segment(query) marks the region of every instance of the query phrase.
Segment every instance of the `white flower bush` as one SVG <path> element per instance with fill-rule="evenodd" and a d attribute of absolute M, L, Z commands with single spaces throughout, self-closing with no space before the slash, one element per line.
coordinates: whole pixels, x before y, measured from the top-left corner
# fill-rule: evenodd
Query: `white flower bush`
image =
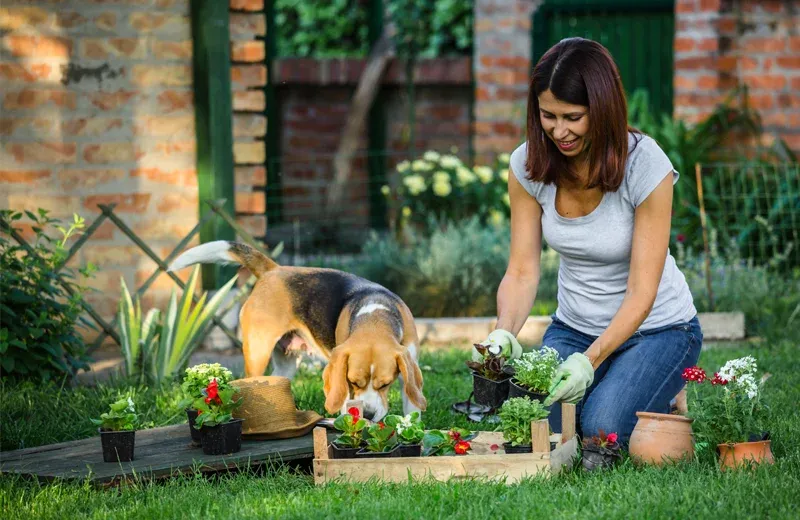
<path fill-rule="evenodd" d="M 515 370 L 514 379 L 521 385 L 534 392 L 545 393 L 549 390 L 550 383 L 558 366 L 562 361 L 557 351 L 551 347 L 543 346 L 540 349 L 525 353 L 518 359 L 511 360 L 511 363 Z"/>

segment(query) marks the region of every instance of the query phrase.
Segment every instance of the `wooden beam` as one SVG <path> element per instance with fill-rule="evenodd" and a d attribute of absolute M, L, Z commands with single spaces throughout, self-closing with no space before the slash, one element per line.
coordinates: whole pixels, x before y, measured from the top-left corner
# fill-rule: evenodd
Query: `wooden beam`
<path fill-rule="evenodd" d="M 532 450 L 534 452 L 543 452 L 548 453 L 550 452 L 549 431 L 549 423 L 547 419 L 543 419 L 543 420 L 531 422 L 531 428 Z"/>
<path fill-rule="evenodd" d="M 571 404 L 562 403 L 562 436 L 561 440 L 562 444 L 567 442 L 575 436 L 576 432 L 576 406 Z"/>
<path fill-rule="evenodd" d="M 193 52 L 193 81 L 197 159 L 197 170 L 200 206 L 197 211 L 202 215 L 204 201 L 225 199 L 224 209 L 231 215 L 235 215 L 234 195 L 232 104 L 229 20 L 229 3 L 216 0 L 191 0 L 191 17 Z M 229 266 L 203 265 L 203 286 L 206 290 L 219 288 L 236 273 L 236 269 Z M 235 232 L 228 224 L 214 219 L 200 229 L 201 243 L 217 240 L 234 240 Z"/>

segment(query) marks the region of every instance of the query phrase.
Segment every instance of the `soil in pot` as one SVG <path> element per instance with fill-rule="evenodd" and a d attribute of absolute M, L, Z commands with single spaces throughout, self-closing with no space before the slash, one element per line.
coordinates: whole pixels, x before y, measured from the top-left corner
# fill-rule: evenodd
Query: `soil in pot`
<path fill-rule="evenodd" d="M 387 452 L 375 452 L 369 451 L 365 448 L 363 448 L 356 453 L 356 458 L 389 458 L 402 456 L 400 454 L 400 447 L 399 445 Z"/>
<path fill-rule="evenodd" d="M 192 445 L 197 447 L 201 446 L 202 442 L 201 443 L 202 437 L 200 431 L 194 425 L 198 414 L 198 410 L 194 409 L 186 409 L 192 442 L 191 443 Z"/>
<path fill-rule="evenodd" d="M 529 445 L 520 445 L 514 446 L 509 442 L 504 442 L 503 447 L 506 454 L 531 453 L 532 453 L 532 445 L 528 444 Z"/>
<path fill-rule="evenodd" d="M 620 454 L 606 450 L 589 448 L 584 447 L 582 453 L 582 465 L 585 470 L 590 471 L 600 468 L 605 468 L 612 467 L 620 458 Z"/>
<path fill-rule="evenodd" d="M 331 443 L 332 459 L 348 459 L 355 458 L 357 452 L 363 448 L 361 446 L 353 448 L 352 447 L 340 446 L 334 442 Z"/>
<path fill-rule="evenodd" d="M 722 444 L 718 445 L 720 453 L 720 467 L 723 469 L 730 469 L 749 464 L 770 464 L 774 463 L 774 459 L 771 449 L 771 440 L 765 440 L 763 441 L 749 442 L 730 444 Z"/>
<path fill-rule="evenodd" d="M 240 451 L 242 439 L 242 427 L 243 419 L 235 419 L 226 423 L 210 427 L 204 426 L 200 429 L 203 452 L 209 455 L 217 455 L 233 453 Z"/>
<path fill-rule="evenodd" d="M 630 437 L 629 450 L 631 456 L 635 461 L 660 465 L 669 460 L 678 460 L 692 457 L 694 452 L 692 425 L 692 419 L 680 415 L 643 412 L 637 412 L 638 421 Z"/>
<path fill-rule="evenodd" d="M 510 381 L 509 393 L 508 397 L 511 398 L 528 396 L 532 400 L 536 400 L 542 402 L 545 400 L 548 394 L 535 392 L 529 390 L 525 387 L 519 384 L 512 378 Z"/>
<path fill-rule="evenodd" d="M 499 381 L 491 380 L 473 372 L 473 385 L 474 399 L 477 404 L 489 406 L 493 408 L 498 408 L 507 400 L 509 392 L 509 377 Z"/>
<path fill-rule="evenodd" d="M 402 444 L 399 449 L 399 453 L 401 457 L 417 457 L 421 456 L 422 446 L 421 444 Z"/>
<path fill-rule="evenodd" d="M 135 434 L 135 430 L 127 431 L 107 431 L 99 430 L 101 438 L 101 443 L 104 462 L 115 463 L 132 461 L 134 458 Z"/>

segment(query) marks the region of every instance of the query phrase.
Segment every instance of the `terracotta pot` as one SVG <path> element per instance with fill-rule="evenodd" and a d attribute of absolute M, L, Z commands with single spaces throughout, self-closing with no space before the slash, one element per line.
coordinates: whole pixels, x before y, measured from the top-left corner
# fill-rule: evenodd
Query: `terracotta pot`
<path fill-rule="evenodd" d="M 718 445 L 720 453 L 720 465 L 721 469 L 732 468 L 750 463 L 759 464 L 764 463 L 771 464 L 775 462 L 771 450 L 771 441 L 765 440 L 766 441 L 748 442 L 729 444 L 722 444 Z"/>
<path fill-rule="evenodd" d="M 659 465 L 667 461 L 693 457 L 694 451 L 692 425 L 692 419 L 679 415 L 644 412 L 637 412 L 638 421 L 630 437 L 629 448 L 630 455 L 635 461 Z"/>

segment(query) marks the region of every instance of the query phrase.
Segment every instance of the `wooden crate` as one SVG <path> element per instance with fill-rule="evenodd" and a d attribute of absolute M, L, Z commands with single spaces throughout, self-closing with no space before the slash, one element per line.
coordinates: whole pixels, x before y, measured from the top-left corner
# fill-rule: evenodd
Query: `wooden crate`
<path fill-rule="evenodd" d="M 505 454 L 502 447 L 503 440 L 501 432 L 482 431 L 471 441 L 472 449 L 466 456 L 455 456 L 339 459 L 332 459 L 327 433 L 324 428 L 317 427 L 314 431 L 314 478 L 317 485 L 336 480 L 363 482 L 373 479 L 395 482 L 401 482 L 429 477 L 440 480 L 477 478 L 505 479 L 506 483 L 515 483 L 526 477 L 543 473 L 548 475 L 557 473 L 578 454 L 578 442 L 575 433 L 575 405 L 562 404 L 562 434 L 549 435 L 549 427 L 547 419 L 531 423 L 533 446 L 533 454 Z M 556 448 L 551 451 L 551 441 L 556 443 Z M 493 444 L 499 448 L 492 450 Z"/>

